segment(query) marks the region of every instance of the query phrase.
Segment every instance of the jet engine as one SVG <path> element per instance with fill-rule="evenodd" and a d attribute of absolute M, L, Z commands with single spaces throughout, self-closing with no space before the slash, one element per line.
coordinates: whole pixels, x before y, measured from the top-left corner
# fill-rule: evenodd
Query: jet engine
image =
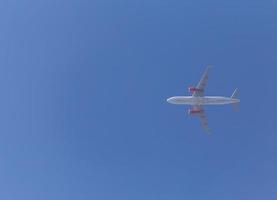
<path fill-rule="evenodd" d="M 189 109 L 188 112 L 189 115 L 200 114 L 204 112 L 202 109 Z"/>
<path fill-rule="evenodd" d="M 197 92 L 203 92 L 203 89 L 198 89 L 200 88 L 190 86 L 189 88 L 188 86 L 188 90 L 190 93 Z"/>

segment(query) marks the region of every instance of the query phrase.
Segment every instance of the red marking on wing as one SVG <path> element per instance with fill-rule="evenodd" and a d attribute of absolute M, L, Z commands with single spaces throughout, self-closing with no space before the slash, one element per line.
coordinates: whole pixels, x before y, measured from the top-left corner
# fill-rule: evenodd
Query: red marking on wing
<path fill-rule="evenodd" d="M 190 93 L 197 92 L 203 92 L 204 90 L 199 88 L 193 87 L 189 87 L 188 90 Z"/>

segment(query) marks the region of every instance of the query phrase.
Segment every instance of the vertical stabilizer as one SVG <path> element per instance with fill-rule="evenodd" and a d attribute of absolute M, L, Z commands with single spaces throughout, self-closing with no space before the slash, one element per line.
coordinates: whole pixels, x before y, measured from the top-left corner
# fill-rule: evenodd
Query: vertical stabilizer
<path fill-rule="evenodd" d="M 231 96 L 232 99 L 236 99 L 238 96 L 238 89 L 236 88 Z M 238 112 L 239 110 L 238 103 L 233 103 L 232 106 L 233 104 L 234 111 Z"/>
<path fill-rule="evenodd" d="M 231 96 L 231 98 L 237 98 L 238 96 L 238 89 L 236 88 Z"/>

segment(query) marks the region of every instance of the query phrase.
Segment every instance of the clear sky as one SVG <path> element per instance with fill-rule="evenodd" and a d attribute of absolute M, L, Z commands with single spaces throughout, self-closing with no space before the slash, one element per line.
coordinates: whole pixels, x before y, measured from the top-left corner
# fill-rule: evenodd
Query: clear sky
<path fill-rule="evenodd" d="M 34 200 L 112 200 L 196 200 L 209 199 L 216 200 L 277 199 L 277 126 L 276 122 L 277 26 L 277 1 L 224 1 L 214 0 L 208 1 L 116 0 L 1 0 L 0 5 L 0 93 L 0 198 L 7 200 L 23 199 Z M 239 113 L 234 113 L 231 106 L 211 107 L 205 108 L 213 134 L 209 137 L 203 131 L 197 118 L 187 116 L 188 107 L 171 105 L 166 102 L 167 97 L 178 95 L 188 95 L 187 86 L 197 83 L 207 63 L 213 65 L 206 91 L 209 95 L 230 96 L 235 88 L 239 88 L 241 101 Z"/>

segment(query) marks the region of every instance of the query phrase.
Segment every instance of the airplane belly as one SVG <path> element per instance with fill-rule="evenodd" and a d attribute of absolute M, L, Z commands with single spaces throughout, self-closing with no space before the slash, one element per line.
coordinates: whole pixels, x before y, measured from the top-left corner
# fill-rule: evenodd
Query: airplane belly
<path fill-rule="evenodd" d="M 203 105 L 221 105 L 228 104 L 233 103 L 231 102 L 233 101 L 228 98 L 221 97 L 215 98 L 208 98 L 210 97 L 206 98 L 203 100 Z"/>
<path fill-rule="evenodd" d="M 234 103 L 233 100 L 234 99 L 223 97 L 173 97 L 166 100 L 170 103 L 175 104 L 194 105 L 218 105 Z"/>
<path fill-rule="evenodd" d="M 182 98 L 184 99 L 179 99 L 179 102 L 178 99 L 176 103 L 181 104 L 185 104 L 189 105 L 193 104 L 193 103 L 192 99 L 186 98 Z"/>
<path fill-rule="evenodd" d="M 191 99 L 186 97 L 172 97 L 167 100 L 169 103 L 176 104 L 187 104 L 187 105 L 191 104 Z"/>

